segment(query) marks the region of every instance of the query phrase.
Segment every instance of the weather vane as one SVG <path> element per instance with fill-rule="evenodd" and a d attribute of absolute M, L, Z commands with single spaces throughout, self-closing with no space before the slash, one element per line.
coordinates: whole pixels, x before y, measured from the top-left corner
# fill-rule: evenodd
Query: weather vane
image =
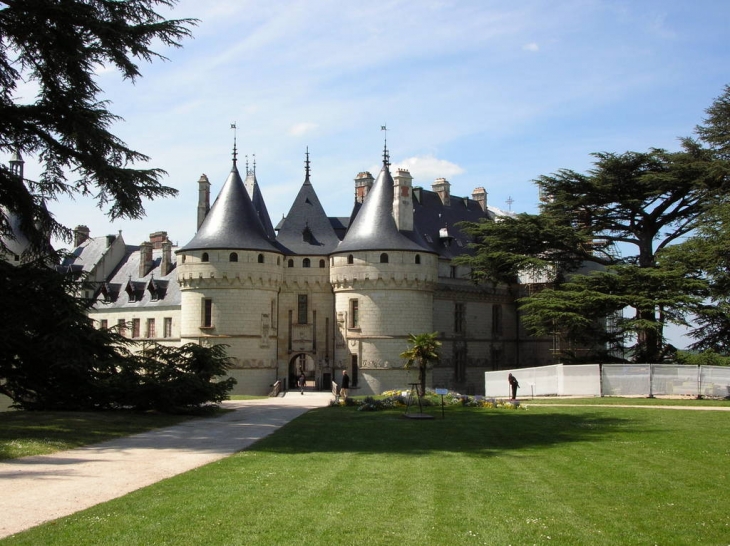
<path fill-rule="evenodd" d="M 381 130 L 385 132 L 384 143 L 383 161 L 385 166 L 388 167 L 390 166 L 389 156 L 387 148 L 387 126 L 382 124 L 381 129 Z"/>
<path fill-rule="evenodd" d="M 236 122 L 232 122 L 230 126 L 234 133 L 233 157 L 233 162 L 235 166 L 237 159 L 236 134 Z"/>

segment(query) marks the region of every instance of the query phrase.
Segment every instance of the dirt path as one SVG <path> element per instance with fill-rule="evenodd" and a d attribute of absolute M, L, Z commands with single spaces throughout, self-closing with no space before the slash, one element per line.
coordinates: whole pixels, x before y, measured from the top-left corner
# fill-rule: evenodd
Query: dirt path
<path fill-rule="evenodd" d="M 135 490 L 220 459 L 244 449 L 310 409 L 327 406 L 332 397 L 329 393 L 308 393 L 303 396 L 293 393 L 281 398 L 225 402 L 223 406 L 236 410 L 217 418 L 192 420 L 175 426 L 50 455 L 29 457 L 0 462 L 0 538 L 124 495 Z"/>

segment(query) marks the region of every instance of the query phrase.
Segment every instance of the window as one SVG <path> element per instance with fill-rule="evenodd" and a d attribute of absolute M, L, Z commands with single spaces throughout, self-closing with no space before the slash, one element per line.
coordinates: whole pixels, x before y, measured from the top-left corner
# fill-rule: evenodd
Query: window
<path fill-rule="evenodd" d="M 450 278 L 457 278 L 457 266 L 450 266 L 449 275 Z"/>
<path fill-rule="evenodd" d="M 359 328 L 359 306 L 358 299 L 350 299 L 350 328 Z"/>
<path fill-rule="evenodd" d="M 311 263 L 309 258 L 304 258 L 302 264 L 303 267 L 306 268 L 310 268 Z"/>
<path fill-rule="evenodd" d="M 201 261 L 204 262 L 209 262 L 209 254 L 206 252 L 204 252 L 201 257 Z"/>
<path fill-rule="evenodd" d="M 294 263 L 293 259 L 289 259 L 288 262 L 288 266 L 289 268 L 293 268 L 294 267 Z"/>
<path fill-rule="evenodd" d="M 126 333 L 126 321 L 123 319 L 118 319 L 117 324 L 117 328 L 120 335 L 124 336 Z"/>
<path fill-rule="evenodd" d="M 163 327 L 163 337 L 166 338 L 171 338 L 172 336 L 172 317 L 166 317 L 164 318 Z"/>
<path fill-rule="evenodd" d="M 155 319 L 153 318 L 148 318 L 146 322 L 146 338 L 154 338 L 156 334 L 155 333 Z"/>
<path fill-rule="evenodd" d="M 108 327 L 108 321 L 105 319 L 101 319 L 100 322 L 100 329 L 107 329 Z"/>
<path fill-rule="evenodd" d="M 460 382 L 465 381 L 466 377 L 466 372 L 467 354 L 465 345 L 459 347 L 455 347 L 453 356 L 454 366 L 454 375 L 455 381 Z"/>
<path fill-rule="evenodd" d="M 203 310 L 202 323 L 202 327 L 207 328 L 212 328 L 212 299 L 207 299 L 203 299 Z"/>
<path fill-rule="evenodd" d="M 382 253 L 380 256 L 380 263 L 388 263 L 389 261 L 388 254 L 386 253 Z"/>
<path fill-rule="evenodd" d="M 231 252 L 229 256 L 229 262 L 238 262 L 238 254 L 234 252 Z"/>
<path fill-rule="evenodd" d="M 421 263 L 421 258 L 420 254 L 417 254 L 415 257 L 415 264 L 420 265 Z"/>
<path fill-rule="evenodd" d="M 140 320 L 139 318 L 135 318 L 133 319 L 132 320 L 132 330 L 131 337 L 134 338 L 139 338 L 140 336 Z"/>
<path fill-rule="evenodd" d="M 498 304 L 494 304 L 492 307 L 492 333 L 494 336 L 498 336 L 502 335 L 503 328 L 502 321 L 502 306 Z"/>
<path fill-rule="evenodd" d="M 264 256 L 263 254 L 258 254 L 258 259 L 257 257 L 258 263 L 262 264 L 265 263 Z"/>
<path fill-rule="evenodd" d="M 325 261 L 324 259 L 320 259 L 319 262 L 319 267 L 321 268 L 325 268 Z"/>
<path fill-rule="evenodd" d="M 307 324 L 308 310 L 308 294 L 300 294 L 297 301 L 298 305 L 298 324 Z"/>
<path fill-rule="evenodd" d="M 347 260 L 347 264 L 350 265 L 354 263 L 354 259 L 353 255 L 348 255 Z"/>
<path fill-rule="evenodd" d="M 455 303 L 454 312 L 454 333 L 464 333 L 465 329 L 466 315 L 466 303 Z"/>
<path fill-rule="evenodd" d="M 185 264 L 186 262 L 186 255 L 184 254 L 182 254 L 182 263 Z"/>

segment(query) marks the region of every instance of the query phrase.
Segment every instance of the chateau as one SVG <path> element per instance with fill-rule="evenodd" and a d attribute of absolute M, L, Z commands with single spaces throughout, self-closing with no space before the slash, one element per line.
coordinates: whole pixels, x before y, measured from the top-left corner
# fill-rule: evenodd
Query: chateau
<path fill-rule="evenodd" d="M 408 333 L 440 332 L 441 360 L 428 372 L 428 385 L 475 394 L 484 393 L 484 371 L 551 364 L 551 340 L 529 337 L 522 328 L 512 294 L 506 287 L 478 286 L 471 282 L 468 269 L 453 264 L 451 259 L 467 251 L 468 241 L 457 225 L 463 221 L 493 220 L 505 212 L 488 207 L 485 188 L 476 188 L 470 198 L 451 195 L 449 181 L 439 177 L 429 190 L 413 186 L 410 172 L 400 168 L 391 173 L 386 149 L 378 177 L 362 171 L 354 179 L 354 206 L 349 217 L 327 217 L 311 182 L 308 152 L 303 183 L 287 215 L 273 227 L 254 170 L 246 167 L 244 180 L 238 171 L 235 148 L 232 169 L 211 207 L 210 182 L 204 174 L 198 179 L 197 233 L 187 244 L 175 248 L 162 230 L 137 246 L 128 245 L 121 234 L 91 238 L 88 227 L 77 226 L 74 253 L 62 265 L 67 272 L 86 272 L 92 287 L 85 295 L 96 302 L 89 315 L 101 327 L 118 327 L 127 337 L 172 345 L 190 343 L 227 345 L 234 364 L 230 374 L 238 380 L 234 393 L 267 394 L 277 379 L 290 387 L 302 370 L 313 387 L 325 390 L 347 370 L 357 394 L 378 394 L 387 389 L 402 389 L 417 379 L 417 370 L 406 370 L 399 355 L 406 350 Z"/>

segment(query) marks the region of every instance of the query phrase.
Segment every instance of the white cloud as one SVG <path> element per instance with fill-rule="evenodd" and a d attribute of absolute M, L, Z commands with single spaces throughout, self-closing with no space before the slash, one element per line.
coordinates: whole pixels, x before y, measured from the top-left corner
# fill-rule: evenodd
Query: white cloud
<path fill-rule="evenodd" d="M 289 129 L 288 134 L 291 136 L 302 136 L 315 130 L 320 126 L 316 123 L 308 122 L 302 122 L 294 125 Z"/>
<path fill-rule="evenodd" d="M 425 184 L 438 178 L 447 178 L 464 173 L 465 171 L 461 166 L 446 160 L 437 158 L 431 155 L 409 157 L 392 165 L 391 172 L 399 167 L 408 169 L 415 180 L 420 184 Z"/>
<path fill-rule="evenodd" d="M 526 51 L 536 52 L 539 51 L 539 46 L 536 42 L 533 42 L 523 45 L 522 49 Z"/>

